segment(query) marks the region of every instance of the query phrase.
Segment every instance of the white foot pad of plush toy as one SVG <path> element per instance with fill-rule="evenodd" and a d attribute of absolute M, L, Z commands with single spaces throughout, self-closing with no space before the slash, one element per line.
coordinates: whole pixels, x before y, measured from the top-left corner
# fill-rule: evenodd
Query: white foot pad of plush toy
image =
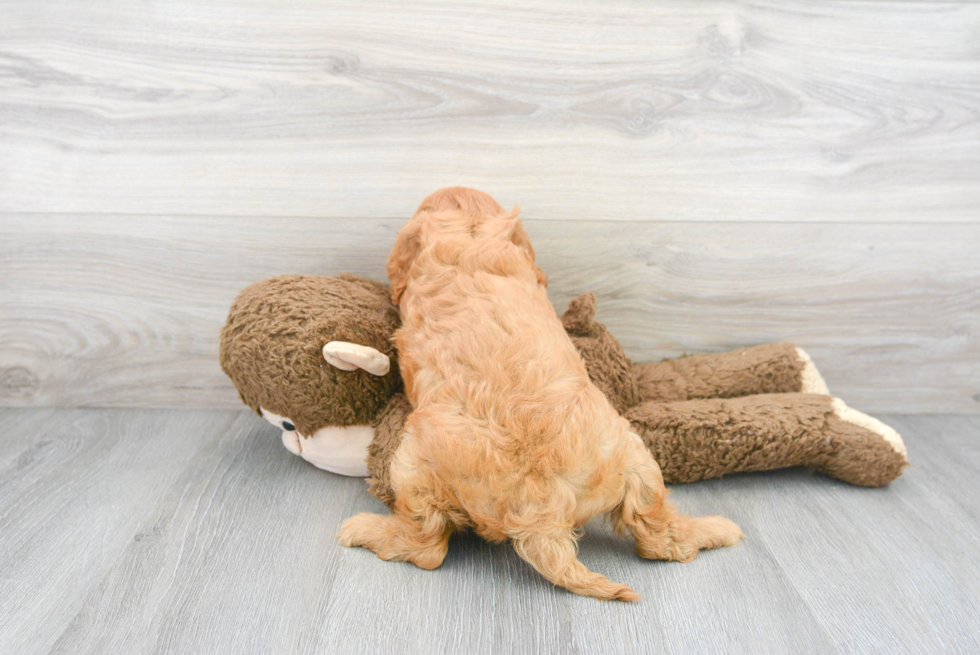
<path fill-rule="evenodd" d="M 875 433 L 879 435 L 889 443 L 893 449 L 907 459 L 907 450 L 901 437 L 894 429 L 875 418 L 848 407 L 841 399 L 835 398 L 832 401 L 832 407 L 835 414 L 842 420 Z"/>
<path fill-rule="evenodd" d="M 804 368 L 801 375 L 802 380 L 801 393 L 807 393 L 825 395 L 830 395 L 829 388 L 810 357 L 803 349 L 796 347 L 798 357 L 804 364 Z"/>

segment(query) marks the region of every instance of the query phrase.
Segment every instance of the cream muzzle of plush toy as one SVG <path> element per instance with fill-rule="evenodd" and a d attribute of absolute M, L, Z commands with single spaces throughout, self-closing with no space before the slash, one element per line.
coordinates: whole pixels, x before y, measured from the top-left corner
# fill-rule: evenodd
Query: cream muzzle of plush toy
<path fill-rule="evenodd" d="M 260 407 L 262 417 L 282 431 L 282 441 L 287 450 L 301 457 L 318 468 L 346 476 L 368 477 L 367 463 L 368 449 L 375 436 L 374 428 L 370 425 L 330 426 L 321 428 L 311 435 L 300 435 L 289 417 L 281 416 Z M 344 371 L 353 371 L 360 368 L 376 376 L 386 375 L 390 369 L 390 358 L 372 347 L 347 342 L 331 341 L 323 347 L 323 358 L 333 366 Z"/>

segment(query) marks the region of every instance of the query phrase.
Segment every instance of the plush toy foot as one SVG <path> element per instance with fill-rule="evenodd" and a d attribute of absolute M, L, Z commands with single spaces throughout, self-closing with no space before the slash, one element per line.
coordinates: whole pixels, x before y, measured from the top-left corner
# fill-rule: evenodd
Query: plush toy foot
<path fill-rule="evenodd" d="M 862 486 L 881 486 L 897 478 L 908 464 L 906 448 L 899 434 L 889 426 L 874 418 L 849 407 L 841 399 L 833 398 L 831 402 L 832 414 L 828 419 L 827 448 L 810 463 L 820 471 L 849 483 Z"/>
<path fill-rule="evenodd" d="M 803 363 L 803 368 L 800 374 L 800 392 L 804 393 L 824 395 L 830 395 L 829 389 L 824 379 L 817 369 L 811 358 L 803 349 L 797 347 L 795 348 L 798 359 Z"/>
<path fill-rule="evenodd" d="M 896 432 L 876 419 L 851 409 L 838 399 L 818 394 L 788 393 L 784 394 L 764 394 L 728 399 L 709 399 L 662 403 L 646 401 L 624 414 L 661 467 L 664 479 L 669 483 L 690 482 L 738 472 L 767 470 L 804 465 L 813 466 L 824 473 L 853 484 L 865 486 L 881 486 L 898 477 L 907 464 L 904 445 Z"/>

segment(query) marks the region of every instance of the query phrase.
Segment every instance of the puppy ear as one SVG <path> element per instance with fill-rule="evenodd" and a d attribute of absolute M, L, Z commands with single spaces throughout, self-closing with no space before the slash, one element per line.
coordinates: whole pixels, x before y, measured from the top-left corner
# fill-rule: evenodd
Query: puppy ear
<path fill-rule="evenodd" d="M 387 260 L 386 269 L 389 280 L 392 302 L 397 306 L 407 286 L 409 272 L 419 252 L 421 245 L 420 240 L 421 226 L 418 217 L 413 217 L 410 221 L 399 233 Z"/>
<path fill-rule="evenodd" d="M 547 276 L 535 263 L 535 253 L 529 237 L 524 229 L 520 220 L 516 218 L 519 209 L 516 205 L 512 213 L 515 217 L 510 239 L 516 245 L 525 253 L 533 267 L 537 278 L 537 282 L 542 286 L 547 286 Z"/>
<path fill-rule="evenodd" d="M 360 368 L 376 376 L 384 376 L 390 371 L 390 358 L 374 348 L 358 344 L 338 341 L 333 341 L 326 344 L 322 350 L 324 358 L 333 366 L 345 371 L 352 371 Z"/>

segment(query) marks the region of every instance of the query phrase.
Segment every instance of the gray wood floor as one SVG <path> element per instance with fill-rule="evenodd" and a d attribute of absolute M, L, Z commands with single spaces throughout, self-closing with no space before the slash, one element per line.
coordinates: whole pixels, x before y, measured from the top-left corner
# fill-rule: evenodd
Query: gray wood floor
<path fill-rule="evenodd" d="M 116 409 L 4 409 L 0 417 L 0 653 L 27 653 L 630 652 L 977 652 L 980 648 L 980 416 L 885 416 L 905 436 L 914 467 L 886 489 L 857 489 L 800 468 L 674 487 L 673 499 L 688 513 L 721 513 L 739 522 L 747 536 L 741 547 L 704 553 L 688 565 L 651 562 L 636 558 L 630 542 L 615 538 L 603 524 L 589 525 L 580 553 L 587 565 L 633 587 L 645 597 L 638 604 L 605 604 L 550 587 L 506 546 L 491 546 L 469 534 L 454 537 L 446 563 L 434 573 L 376 559 L 370 551 L 341 549 L 332 538 L 342 519 L 358 511 L 382 509 L 359 480 L 323 473 L 285 452 L 272 428 L 244 411 Z"/>

